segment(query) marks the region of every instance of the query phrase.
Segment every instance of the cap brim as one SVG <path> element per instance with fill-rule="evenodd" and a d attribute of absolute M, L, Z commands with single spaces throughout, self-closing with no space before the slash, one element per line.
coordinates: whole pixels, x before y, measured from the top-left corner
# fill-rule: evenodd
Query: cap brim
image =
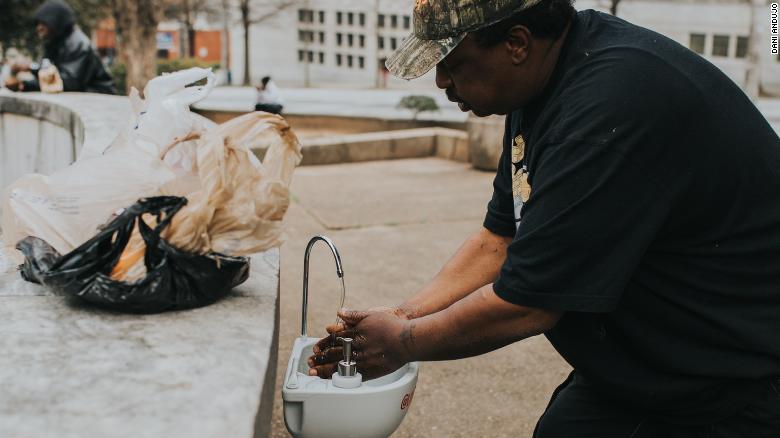
<path fill-rule="evenodd" d="M 390 57 L 386 62 L 386 66 L 391 74 L 399 78 L 408 80 L 417 78 L 423 75 L 432 69 L 448 55 L 451 51 L 455 49 L 464 38 L 466 34 L 441 40 L 423 40 L 411 34 Z"/>

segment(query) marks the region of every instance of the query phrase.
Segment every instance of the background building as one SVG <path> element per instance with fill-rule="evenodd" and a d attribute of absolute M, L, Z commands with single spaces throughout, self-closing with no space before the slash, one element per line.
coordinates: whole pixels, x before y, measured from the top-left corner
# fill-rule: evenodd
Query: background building
<path fill-rule="evenodd" d="M 282 84 L 292 86 L 424 88 L 434 88 L 432 72 L 421 80 L 406 82 L 390 77 L 384 68 L 384 61 L 411 31 L 411 12 L 414 0 L 310 0 L 282 10 L 250 28 L 250 68 L 252 83 L 269 74 Z M 753 6 L 747 0 L 624 0 L 619 3 L 618 15 L 624 19 L 659 32 L 694 50 L 715 64 L 741 86 L 745 86 L 750 63 L 749 55 L 751 26 L 755 22 L 759 57 L 756 65 L 763 92 L 780 96 L 780 56 L 770 54 L 769 21 L 769 1 Z M 238 26 L 232 26 L 230 39 L 231 65 L 234 82 L 239 83 L 243 81 L 243 30 Z M 610 2 L 605 0 L 582 0 L 575 2 L 578 9 L 593 9 L 608 11 Z"/>
<path fill-rule="evenodd" d="M 414 0 L 319 0 L 315 1 L 301 1 L 298 6 L 280 11 L 271 18 L 252 27 L 250 31 L 250 57 L 252 82 L 257 82 L 262 76 L 269 75 L 282 84 L 368 88 L 373 87 L 415 87 L 430 88 L 433 78 L 429 75 L 428 80 L 409 82 L 397 80 L 388 75 L 384 67 L 384 61 L 411 31 L 411 12 Z M 234 81 L 240 83 L 243 79 L 243 29 L 233 26 L 231 38 L 231 69 Z"/>

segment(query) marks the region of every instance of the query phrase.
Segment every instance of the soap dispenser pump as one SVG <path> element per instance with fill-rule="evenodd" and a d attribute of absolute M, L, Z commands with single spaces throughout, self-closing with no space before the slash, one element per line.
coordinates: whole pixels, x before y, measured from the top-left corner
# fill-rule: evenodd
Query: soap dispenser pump
<path fill-rule="evenodd" d="M 344 389 L 352 389 L 360 387 L 362 383 L 362 375 L 357 372 L 356 362 L 352 360 L 352 345 L 353 339 L 349 338 L 342 338 L 340 337 L 336 339 L 341 342 L 343 346 L 343 360 L 338 363 L 338 372 L 332 375 L 332 384 L 336 387 Z"/>

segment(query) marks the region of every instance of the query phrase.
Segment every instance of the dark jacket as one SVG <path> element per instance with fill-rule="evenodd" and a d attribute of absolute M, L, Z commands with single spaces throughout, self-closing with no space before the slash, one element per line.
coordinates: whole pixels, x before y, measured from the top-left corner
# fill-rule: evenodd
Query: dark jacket
<path fill-rule="evenodd" d="M 67 4 L 60 0 L 48 0 L 39 7 L 35 14 L 36 21 L 46 24 L 50 28 L 50 33 L 44 45 L 44 57 L 49 59 L 58 69 L 63 82 L 64 91 L 89 92 L 109 94 L 116 94 L 112 77 L 93 48 L 89 39 L 75 24 L 75 13 Z M 25 91 L 38 91 L 40 88 L 37 80 L 23 83 Z"/>

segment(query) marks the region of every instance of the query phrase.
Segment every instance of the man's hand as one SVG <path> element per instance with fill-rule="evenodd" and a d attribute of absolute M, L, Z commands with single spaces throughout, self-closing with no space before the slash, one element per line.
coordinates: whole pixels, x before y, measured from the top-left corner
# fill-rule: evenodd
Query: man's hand
<path fill-rule="evenodd" d="M 23 91 L 24 87 L 23 82 L 19 81 L 16 77 L 12 76 L 8 77 L 5 81 L 5 87 L 12 91 Z"/>
<path fill-rule="evenodd" d="M 14 75 L 18 74 L 18 73 L 26 71 L 30 71 L 30 63 L 28 62 L 17 62 L 11 65 L 11 74 Z"/>
<path fill-rule="evenodd" d="M 400 308 L 378 307 L 363 311 L 339 311 L 339 317 L 344 321 L 329 326 L 325 329 L 331 335 L 319 341 L 313 348 L 313 355 L 307 360 L 310 368 L 309 374 L 319 376 L 323 378 L 330 378 L 332 374 L 336 372 L 338 362 L 343 359 L 343 348 L 339 345 L 334 345 L 335 337 L 353 337 L 353 360 L 358 361 L 358 369 L 364 377 L 372 378 L 389 373 L 402 366 L 405 362 L 400 363 L 393 369 L 381 374 L 373 375 L 372 362 L 366 363 L 362 361 L 371 357 L 364 356 L 361 360 L 360 346 L 361 342 L 356 331 L 356 326 L 369 316 L 380 315 L 384 318 L 401 322 L 411 319 L 410 313 Z M 365 354 L 371 355 L 371 351 Z"/>

